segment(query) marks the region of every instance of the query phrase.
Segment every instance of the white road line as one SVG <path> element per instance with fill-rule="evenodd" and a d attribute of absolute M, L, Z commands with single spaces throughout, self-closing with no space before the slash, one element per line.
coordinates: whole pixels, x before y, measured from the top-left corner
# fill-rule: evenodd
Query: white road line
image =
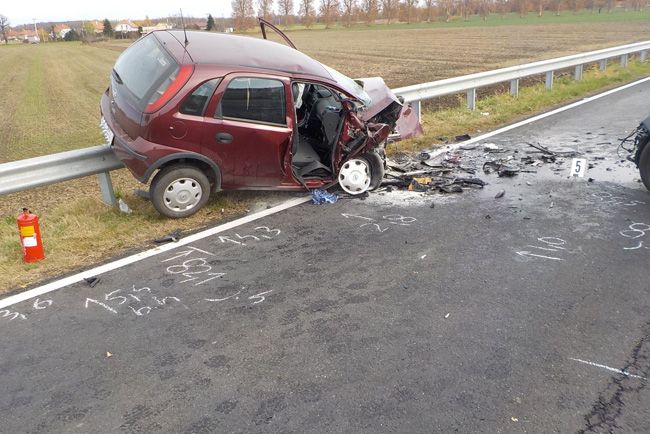
<path fill-rule="evenodd" d="M 456 150 L 461 146 L 476 143 L 497 135 L 517 128 L 537 121 L 574 108 L 627 89 L 645 82 L 650 81 L 650 77 L 647 77 L 625 85 L 581 100 L 559 108 L 507 126 L 490 132 L 463 142 L 456 143 L 434 151 L 430 152 L 431 158 L 447 152 Z"/>
<path fill-rule="evenodd" d="M 50 283 L 0 300 L 0 309 L 61 288 L 78 282 L 87 277 L 95 276 L 124 266 L 196 241 L 258 219 L 293 207 L 309 201 L 311 197 L 304 197 L 290 200 L 282 204 L 264 211 L 244 217 L 214 228 L 194 234 L 175 243 L 171 243 L 112 262 Z M 431 153 L 434 156 L 456 149 L 461 145 L 479 142 L 488 138 L 534 122 L 629 88 L 650 80 L 650 76 L 637 81 L 582 100 L 493 131 L 466 141 L 451 145 Z"/>
<path fill-rule="evenodd" d="M 64 287 L 81 281 L 87 277 L 96 276 L 142 260 L 174 249 L 181 246 L 189 244 L 213 235 L 288 209 L 311 200 L 311 196 L 307 196 L 289 200 L 279 205 L 232 221 L 188 236 L 178 241 L 162 245 L 149 250 L 132 255 L 82 272 L 9 297 L 0 300 L 0 309 L 10 306 L 15 304 L 59 289 Z"/>
<path fill-rule="evenodd" d="M 580 359 L 574 358 L 568 358 L 571 360 L 586 364 L 597 367 L 601 368 L 614 372 L 630 377 L 642 379 L 646 380 L 648 378 L 628 373 L 629 372 L 614 368 L 604 365 Z"/>

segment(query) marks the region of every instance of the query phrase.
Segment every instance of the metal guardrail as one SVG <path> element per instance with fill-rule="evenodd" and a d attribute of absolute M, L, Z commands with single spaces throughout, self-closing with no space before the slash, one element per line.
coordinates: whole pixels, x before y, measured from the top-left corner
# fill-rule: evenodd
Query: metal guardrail
<path fill-rule="evenodd" d="M 99 184 L 104 202 L 111 205 L 116 203 L 109 172 L 124 167 L 122 163 L 106 144 L 92 147 L 22 160 L 0 164 L 0 195 L 8 194 L 46 185 L 97 174 L 99 178 Z"/>
<path fill-rule="evenodd" d="M 546 74 L 546 88 L 552 89 L 554 72 L 558 70 L 575 67 L 574 77 L 579 80 L 582 76 L 583 65 L 598 62 L 601 70 L 605 69 L 609 59 L 618 58 L 622 66 L 627 66 L 629 54 L 640 53 L 640 61 L 646 61 L 650 47 L 650 41 L 626 45 L 505 68 L 394 89 L 394 93 L 405 98 L 419 115 L 421 114 L 421 101 L 446 95 L 466 92 L 468 108 L 474 110 L 476 103 L 476 89 L 482 87 L 510 81 L 512 94 L 517 95 L 519 87 L 519 79 L 533 75 Z M 116 203 L 110 176 L 110 171 L 122 168 L 122 163 L 116 158 L 107 145 L 93 147 L 0 164 L 0 195 L 12 193 L 69 180 L 97 174 L 104 202 L 112 205 Z"/>
<path fill-rule="evenodd" d="M 483 87 L 510 81 L 511 94 L 517 96 L 519 87 L 519 79 L 535 75 L 546 74 L 546 88 L 551 89 L 553 85 L 554 71 L 575 67 L 574 77 L 578 80 L 582 78 L 583 65 L 598 62 L 600 69 L 605 70 L 609 59 L 618 58 L 622 66 L 627 66 L 629 54 L 640 53 L 641 62 L 646 62 L 650 45 L 650 41 L 642 42 L 557 58 L 457 77 L 393 89 L 394 93 L 401 96 L 412 105 L 413 109 L 421 115 L 421 101 L 442 96 L 466 92 L 468 109 L 474 110 L 476 105 L 476 89 Z"/>

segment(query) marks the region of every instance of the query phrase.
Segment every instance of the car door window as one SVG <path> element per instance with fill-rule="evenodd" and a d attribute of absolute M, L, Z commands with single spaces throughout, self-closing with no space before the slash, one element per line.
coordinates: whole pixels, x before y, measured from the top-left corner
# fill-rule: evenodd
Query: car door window
<path fill-rule="evenodd" d="M 284 84 L 281 80 L 247 77 L 239 77 L 232 80 L 227 87 L 216 110 L 215 117 L 219 117 L 256 122 L 282 125 L 286 125 L 286 105 Z"/>
<path fill-rule="evenodd" d="M 208 81 L 199 86 L 195 91 L 184 100 L 179 110 L 180 113 L 191 115 L 202 116 L 208 101 L 214 91 L 220 80 L 217 78 Z"/>

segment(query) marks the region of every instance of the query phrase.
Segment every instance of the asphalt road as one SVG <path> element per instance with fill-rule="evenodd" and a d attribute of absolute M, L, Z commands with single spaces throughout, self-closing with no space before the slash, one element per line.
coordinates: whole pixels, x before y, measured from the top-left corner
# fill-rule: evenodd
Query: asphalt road
<path fill-rule="evenodd" d="M 616 141 L 650 112 L 647 102 L 650 87 L 647 83 L 490 139 L 520 156 L 533 149 L 523 143 L 537 142 L 556 150 L 579 150 L 594 166 L 583 179 L 568 179 L 570 161 L 542 166 L 512 178 L 479 174 L 490 184 L 483 189 L 445 196 L 398 192 L 373 194 L 365 200 L 341 200 L 332 206 L 306 204 L 106 274 L 94 288 L 80 283 L 10 307 L 11 313 L 0 317 L 0 432 L 293 432 L 297 433 L 476 432 L 650 432 L 650 272 L 650 194 L 642 188 L 635 170 L 616 155 Z M 462 153 L 463 161 L 479 164 L 484 155 L 482 147 Z"/>

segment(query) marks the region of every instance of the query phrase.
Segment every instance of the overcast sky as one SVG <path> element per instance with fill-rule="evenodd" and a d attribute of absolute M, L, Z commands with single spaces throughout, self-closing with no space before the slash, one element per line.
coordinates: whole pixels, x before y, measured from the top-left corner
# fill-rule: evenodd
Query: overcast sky
<path fill-rule="evenodd" d="M 112 20 L 127 19 L 142 19 L 147 15 L 151 18 L 163 17 L 178 14 L 181 7 L 185 16 L 203 17 L 210 13 L 215 17 L 230 16 L 231 12 L 230 0 L 192 0 L 188 1 L 178 0 L 106 0 L 102 1 L 92 0 L 79 1 L 61 0 L 3 0 L 0 4 L 0 13 L 8 17 L 12 26 L 29 23 L 34 19 L 38 22 L 101 19 L 108 18 Z"/>

